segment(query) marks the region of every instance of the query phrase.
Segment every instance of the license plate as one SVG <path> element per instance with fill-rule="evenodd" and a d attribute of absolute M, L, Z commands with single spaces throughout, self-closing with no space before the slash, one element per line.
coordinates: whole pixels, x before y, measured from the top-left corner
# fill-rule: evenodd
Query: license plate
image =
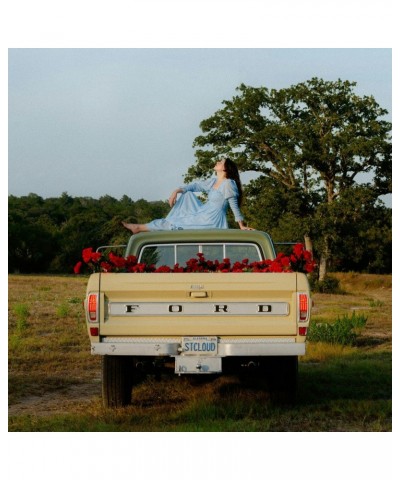
<path fill-rule="evenodd" d="M 217 337 L 204 337 L 202 336 L 198 337 L 182 337 L 182 355 L 206 355 L 210 356 L 217 355 L 218 351 L 218 341 Z"/>

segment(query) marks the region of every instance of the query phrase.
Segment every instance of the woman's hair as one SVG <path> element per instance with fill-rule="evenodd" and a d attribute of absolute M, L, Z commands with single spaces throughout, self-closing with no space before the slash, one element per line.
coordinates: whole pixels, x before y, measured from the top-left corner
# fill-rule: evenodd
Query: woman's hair
<path fill-rule="evenodd" d="M 243 193 L 242 186 L 239 174 L 238 168 L 235 162 L 229 158 L 225 157 L 224 168 L 225 168 L 226 178 L 234 180 L 237 186 L 239 194 L 238 197 L 238 202 L 239 206 L 241 206 Z"/>

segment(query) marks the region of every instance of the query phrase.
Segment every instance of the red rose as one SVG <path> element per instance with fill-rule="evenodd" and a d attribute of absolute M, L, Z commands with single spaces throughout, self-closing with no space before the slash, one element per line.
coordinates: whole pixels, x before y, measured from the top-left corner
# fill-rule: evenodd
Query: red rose
<path fill-rule="evenodd" d="M 270 271 L 275 273 L 279 273 L 283 272 L 283 270 L 282 265 L 278 262 L 272 262 L 270 269 Z"/>
<path fill-rule="evenodd" d="M 95 262 L 95 263 L 99 262 L 99 261 L 102 257 L 102 253 L 98 252 L 93 252 L 91 256 L 91 261 Z"/>
<path fill-rule="evenodd" d="M 106 262 L 101 262 L 100 267 L 101 265 L 102 270 L 107 273 L 112 271 L 113 267 L 110 263 Z"/>
<path fill-rule="evenodd" d="M 183 273 L 185 271 L 184 268 L 179 266 L 179 263 L 178 263 L 174 265 L 173 272 L 176 273 Z"/>
<path fill-rule="evenodd" d="M 79 261 L 74 267 L 74 273 L 76 274 L 80 274 L 80 271 L 83 264 L 82 261 Z"/>
<path fill-rule="evenodd" d="M 289 267 L 290 263 L 290 258 L 286 256 L 283 256 L 280 260 L 281 264 L 285 267 Z"/>
<path fill-rule="evenodd" d="M 312 260 L 308 262 L 305 265 L 304 269 L 305 269 L 307 273 L 312 273 L 316 267 L 316 265 L 317 265 L 315 261 Z"/>
<path fill-rule="evenodd" d="M 302 255 L 304 250 L 304 248 L 303 244 L 299 243 L 293 246 L 293 252 L 299 259 Z"/>
<path fill-rule="evenodd" d="M 126 259 L 126 265 L 128 266 L 132 266 L 137 264 L 137 257 L 133 255 L 129 255 Z"/>
<path fill-rule="evenodd" d="M 166 265 L 158 267 L 155 271 L 155 273 L 169 273 L 171 272 L 171 268 L 168 266 L 164 266 Z"/>
<path fill-rule="evenodd" d="M 119 268 L 123 268 L 126 266 L 126 262 L 125 258 L 121 257 L 117 255 L 113 254 L 113 252 L 110 252 L 109 255 L 109 259 L 111 263 L 115 266 Z"/>
<path fill-rule="evenodd" d="M 92 257 L 93 250 L 90 246 L 89 248 L 83 249 L 82 253 L 82 257 L 85 263 L 87 263 L 91 261 Z"/>

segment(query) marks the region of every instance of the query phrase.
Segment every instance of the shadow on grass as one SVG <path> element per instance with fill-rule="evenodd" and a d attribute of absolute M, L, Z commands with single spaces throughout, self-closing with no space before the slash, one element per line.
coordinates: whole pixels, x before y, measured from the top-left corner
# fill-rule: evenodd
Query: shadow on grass
<path fill-rule="evenodd" d="M 298 404 L 323 404 L 335 400 L 390 400 L 392 396 L 392 368 L 391 363 L 392 357 L 391 352 L 381 352 L 353 355 L 349 355 L 322 363 L 306 363 L 300 364 L 299 377 Z"/>
<path fill-rule="evenodd" d="M 9 431 L 191 431 L 391 431 L 391 397 L 392 393 L 391 352 L 369 353 L 358 352 L 317 363 L 300 363 L 298 397 L 296 405 L 285 405 L 273 402 L 264 377 L 250 376 L 239 377 L 235 376 L 210 377 L 201 381 L 181 377 L 163 378 L 158 381 L 150 378 L 134 389 L 133 404 L 121 409 L 102 409 L 100 397 L 78 411 L 41 417 L 34 415 L 15 416 L 9 419 Z M 53 388 L 59 387 L 54 383 Z"/>
<path fill-rule="evenodd" d="M 9 401 L 11 404 L 30 396 L 38 396 L 62 390 L 81 382 L 73 378 L 67 376 L 44 374 L 37 375 L 15 374 L 10 374 L 8 378 Z"/>

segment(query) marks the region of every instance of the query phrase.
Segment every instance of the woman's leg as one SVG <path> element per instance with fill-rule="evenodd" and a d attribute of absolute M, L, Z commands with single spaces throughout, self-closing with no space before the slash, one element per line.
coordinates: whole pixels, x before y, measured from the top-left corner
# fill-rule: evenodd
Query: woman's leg
<path fill-rule="evenodd" d="M 130 223 L 122 222 L 122 225 L 129 230 L 134 234 L 136 234 L 140 232 L 145 232 L 149 231 L 149 230 L 145 224 L 134 224 Z"/>

